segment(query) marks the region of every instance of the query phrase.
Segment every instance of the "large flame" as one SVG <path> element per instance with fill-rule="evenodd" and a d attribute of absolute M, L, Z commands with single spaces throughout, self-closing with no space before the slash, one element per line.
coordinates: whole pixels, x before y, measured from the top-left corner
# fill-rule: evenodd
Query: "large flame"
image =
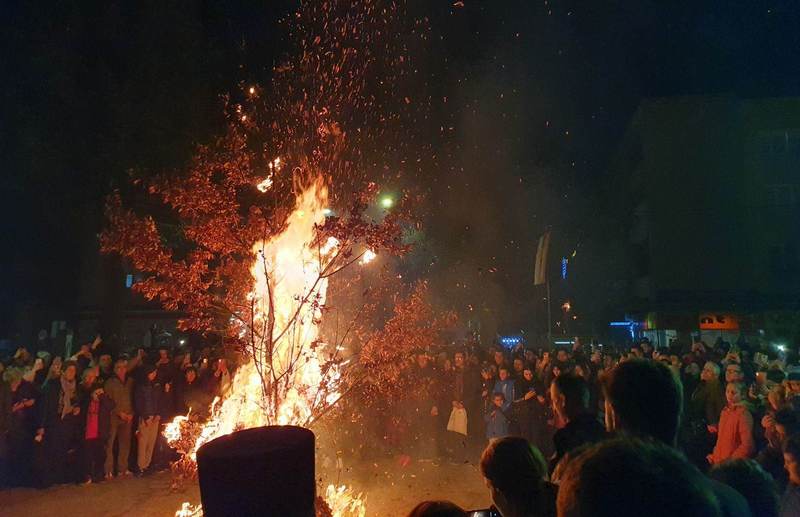
<path fill-rule="evenodd" d="M 167 425 L 164 434 L 170 443 L 174 444 L 196 436 L 194 443 L 182 448 L 194 464 L 198 448 L 209 441 L 237 430 L 273 424 L 286 425 L 309 425 L 315 409 L 334 402 L 339 396 L 335 387 L 340 375 L 334 366 L 323 372 L 321 355 L 325 346 L 319 343 L 319 325 L 328 285 L 324 272 L 339 250 L 339 242 L 331 237 L 322 245 L 317 246 L 316 227 L 324 223 L 329 192 L 320 177 L 298 195 L 294 210 L 288 218 L 284 231 L 268 240 L 258 242 L 253 246 L 254 260 L 250 271 L 253 278 L 253 289 L 248 298 L 252 320 L 239 324 L 241 336 L 250 343 L 249 361 L 239 367 L 229 390 L 212 404 L 209 421 L 199 428 L 190 426 L 190 418 L 181 415 Z M 364 503 L 343 486 L 327 492 L 335 516 L 364 515 Z M 195 511 L 195 507 L 185 506 L 182 511 Z"/>

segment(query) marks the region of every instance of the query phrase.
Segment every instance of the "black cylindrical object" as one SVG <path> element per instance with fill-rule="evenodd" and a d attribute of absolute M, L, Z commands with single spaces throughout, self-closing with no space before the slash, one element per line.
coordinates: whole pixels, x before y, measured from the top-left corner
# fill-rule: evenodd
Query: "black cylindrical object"
<path fill-rule="evenodd" d="M 315 517 L 314 505 L 316 492 L 314 451 L 315 447 L 314 434 L 307 429 L 293 426 L 268 426 L 239 431 L 210 441 L 198 450 L 197 459 L 202 506 L 205 517 L 243 516 Z"/>

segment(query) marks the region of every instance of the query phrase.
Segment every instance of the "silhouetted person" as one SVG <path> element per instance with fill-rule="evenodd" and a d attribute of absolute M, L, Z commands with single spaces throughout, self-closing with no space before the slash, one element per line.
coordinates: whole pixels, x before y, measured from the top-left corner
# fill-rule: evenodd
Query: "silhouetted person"
<path fill-rule="evenodd" d="M 667 366 L 659 362 L 635 359 L 621 363 L 611 371 L 604 386 L 606 427 L 609 432 L 616 431 L 627 436 L 643 438 L 654 438 L 671 447 L 675 447 L 683 407 L 682 388 L 677 377 Z M 723 484 L 712 481 L 711 486 L 720 503 L 722 514 L 728 517 L 750 515 L 748 506 L 741 494 Z"/>
<path fill-rule="evenodd" d="M 659 441 L 622 438 L 596 444 L 573 459 L 565 469 L 559 489 L 557 505 L 559 517 L 608 517 L 631 516 L 662 517 L 715 517 L 720 515 L 719 505 L 709 484 L 700 472 L 675 450 Z"/>
<path fill-rule="evenodd" d="M 555 516 L 555 502 L 557 490 L 555 486 L 545 480 L 547 475 L 546 465 L 542 454 L 526 440 L 520 437 L 507 437 L 491 441 L 482 454 L 480 463 L 481 471 L 490 490 L 492 501 L 503 517 L 544 517 Z"/>
<path fill-rule="evenodd" d="M 408 517 L 467 517 L 467 512 L 453 503 L 448 501 L 425 501 L 418 504 L 408 515 Z"/>
<path fill-rule="evenodd" d="M 800 435 L 795 435 L 788 438 L 784 444 L 784 463 L 788 476 L 789 483 L 781 499 L 780 508 L 780 517 L 791 517 L 800 515 Z"/>
<path fill-rule="evenodd" d="M 550 396 L 554 413 L 566 424 L 556 432 L 553 438 L 555 452 L 550 462 L 550 472 L 552 473 L 559 461 L 570 451 L 586 444 L 594 443 L 604 438 L 606 434 L 603 426 L 589 410 L 590 393 L 586 381 L 582 378 L 572 374 L 564 374 L 553 380 L 550 389 Z"/>
<path fill-rule="evenodd" d="M 709 473 L 709 477 L 727 485 L 739 492 L 747 501 L 753 516 L 762 517 L 778 517 L 779 499 L 775 481 L 756 461 L 749 459 L 734 459 L 726 461 L 714 466 Z"/>

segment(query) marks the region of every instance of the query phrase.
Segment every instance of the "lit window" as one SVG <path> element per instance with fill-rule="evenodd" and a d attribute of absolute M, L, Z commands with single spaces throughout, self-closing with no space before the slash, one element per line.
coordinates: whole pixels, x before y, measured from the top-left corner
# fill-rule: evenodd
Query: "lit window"
<path fill-rule="evenodd" d="M 125 282 L 126 288 L 131 288 L 133 284 L 133 274 L 127 274 L 126 277 Z"/>

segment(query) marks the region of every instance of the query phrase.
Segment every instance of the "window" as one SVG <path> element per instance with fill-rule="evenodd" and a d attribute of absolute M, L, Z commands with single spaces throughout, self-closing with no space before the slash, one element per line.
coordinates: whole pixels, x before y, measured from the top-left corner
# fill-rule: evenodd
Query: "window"
<path fill-rule="evenodd" d="M 125 284 L 126 288 L 131 288 L 133 284 L 133 280 L 134 280 L 133 274 L 128 274 L 126 275 Z"/>

